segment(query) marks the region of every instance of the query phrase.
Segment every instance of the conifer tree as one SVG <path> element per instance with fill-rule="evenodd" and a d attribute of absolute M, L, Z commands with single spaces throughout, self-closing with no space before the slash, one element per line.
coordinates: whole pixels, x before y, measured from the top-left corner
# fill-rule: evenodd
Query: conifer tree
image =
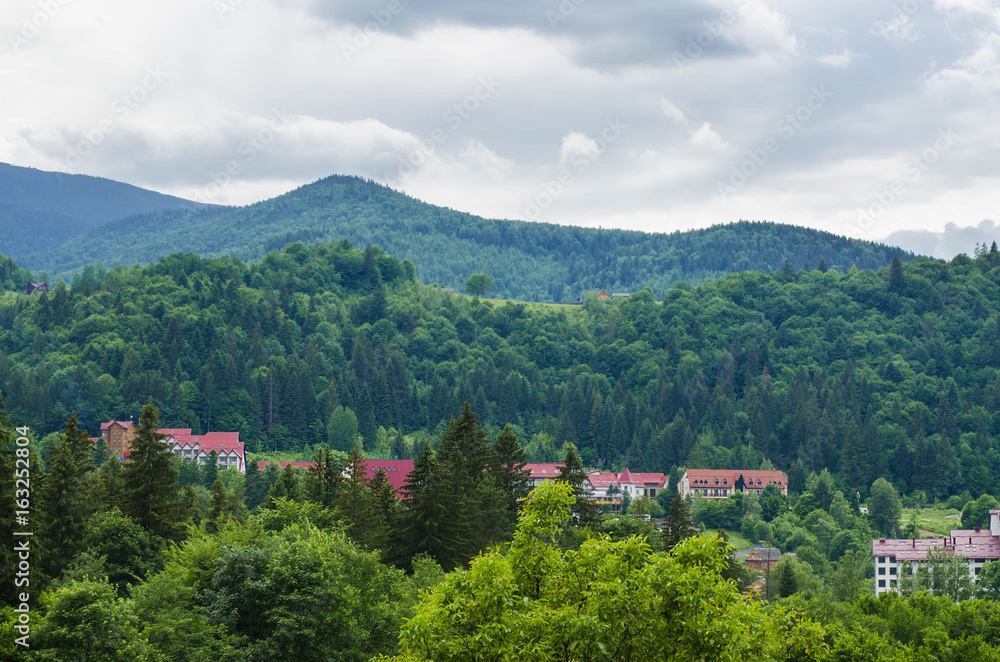
<path fill-rule="evenodd" d="M 574 523 L 583 526 L 593 523 L 597 518 L 597 509 L 596 504 L 589 500 L 585 488 L 587 477 L 573 444 L 569 444 L 556 480 L 572 486 L 576 500 L 574 507 L 574 512 L 577 516 Z"/>
<path fill-rule="evenodd" d="M 220 525 L 224 520 L 228 518 L 232 510 L 232 506 L 229 493 L 220 478 L 216 478 L 212 486 L 210 496 L 210 509 L 205 523 L 206 531 L 210 533 L 217 533 Z"/>
<path fill-rule="evenodd" d="M 661 533 L 664 551 L 669 551 L 681 541 L 697 534 L 692 525 L 689 511 L 686 503 L 679 491 L 674 494 L 671 502 L 669 511 Z"/>
<path fill-rule="evenodd" d="M 424 553 L 435 559 L 446 570 L 453 570 L 458 553 L 459 542 L 449 536 L 452 531 L 441 525 L 446 512 L 443 495 L 439 481 L 439 470 L 430 444 L 426 444 L 415 461 L 414 468 L 407 477 L 403 490 L 406 495 L 400 519 L 396 558 L 396 563 L 408 566 L 413 558 L 419 554 Z"/>
<path fill-rule="evenodd" d="M 513 431 L 508 424 L 499 435 L 494 443 L 490 471 L 494 476 L 496 485 L 503 493 L 507 501 L 507 510 L 512 522 L 516 522 L 516 515 L 519 501 L 526 497 L 531 487 L 531 475 L 524 468 L 527 463 L 527 455 Z"/>
<path fill-rule="evenodd" d="M 307 500 L 328 508 L 334 505 L 339 490 L 343 482 L 342 469 L 340 463 L 332 450 L 325 444 L 316 449 L 304 480 L 303 497 Z"/>
<path fill-rule="evenodd" d="M 901 294 L 905 286 L 903 264 L 897 253 L 892 259 L 889 270 L 889 291 L 894 293 Z"/>
<path fill-rule="evenodd" d="M 485 512 L 496 504 L 494 499 L 484 502 L 481 488 L 490 459 L 490 451 L 487 431 L 478 425 L 478 418 L 467 401 L 459 418 L 450 421 L 448 430 L 443 434 L 437 455 L 436 470 L 445 510 L 439 524 L 444 538 L 459 541 L 458 553 L 451 559 L 438 559 L 444 568 L 448 563 L 453 567 L 463 564 L 487 545 L 489 537 L 487 522 L 493 519 Z"/>
<path fill-rule="evenodd" d="M 348 458 L 345 468 L 348 477 L 338 491 L 335 502 L 337 509 L 346 522 L 348 536 L 357 543 L 370 549 L 376 548 L 378 542 L 383 539 L 385 526 L 378 516 L 367 476 L 366 462 L 356 442 Z"/>
<path fill-rule="evenodd" d="M 160 413 L 150 398 L 141 413 L 136 434 L 131 446 L 131 452 L 123 472 L 124 504 L 126 514 L 151 534 L 166 539 L 175 539 L 180 535 L 181 507 L 179 500 L 178 473 L 174 465 L 174 455 L 163 441 L 165 435 L 156 432 Z"/>
<path fill-rule="evenodd" d="M 55 452 L 46 463 L 48 472 L 42 485 L 40 500 L 42 515 L 41 535 L 47 551 L 43 559 L 43 570 L 49 577 L 57 578 L 70 561 L 82 548 L 87 517 L 92 513 L 93 500 L 88 497 L 84 475 L 92 469 L 90 442 L 86 432 L 78 429 L 76 415 L 74 411 L 66 422 Z"/>
<path fill-rule="evenodd" d="M 276 500 L 283 498 L 293 501 L 300 500 L 300 490 L 299 481 L 291 462 L 288 462 L 275 482 L 271 487 L 266 502 L 268 508 L 272 508 Z"/>
<path fill-rule="evenodd" d="M 0 392 L 0 599 L 3 604 L 13 604 L 16 593 L 14 579 L 17 560 L 14 550 L 15 512 L 15 499 L 11 498 L 15 493 L 15 460 L 14 441 L 16 436 L 10 422 L 9 416 L 4 407 L 3 396 Z"/>

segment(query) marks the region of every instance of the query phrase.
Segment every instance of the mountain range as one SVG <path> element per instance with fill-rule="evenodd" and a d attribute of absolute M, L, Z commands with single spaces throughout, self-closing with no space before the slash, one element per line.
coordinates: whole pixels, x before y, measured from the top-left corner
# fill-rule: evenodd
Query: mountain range
<path fill-rule="evenodd" d="M 648 286 L 660 297 L 678 280 L 696 284 L 736 271 L 811 267 L 876 269 L 887 265 L 895 253 L 907 262 L 917 255 L 895 247 L 790 225 L 748 221 L 668 234 L 489 219 L 426 203 L 375 182 L 351 176 L 333 175 L 272 199 L 239 208 L 204 205 L 104 179 L 54 173 L 3 165 L 0 169 L 0 251 L 28 269 L 52 278 L 69 279 L 87 265 L 100 263 L 109 269 L 119 264 L 151 263 L 174 252 L 192 252 L 204 256 L 234 256 L 252 262 L 292 242 L 347 241 L 356 246 L 374 245 L 415 263 L 419 280 L 461 290 L 469 276 L 480 271 L 494 279 L 493 295 L 532 301 L 566 302 L 598 289 L 629 292 Z"/>

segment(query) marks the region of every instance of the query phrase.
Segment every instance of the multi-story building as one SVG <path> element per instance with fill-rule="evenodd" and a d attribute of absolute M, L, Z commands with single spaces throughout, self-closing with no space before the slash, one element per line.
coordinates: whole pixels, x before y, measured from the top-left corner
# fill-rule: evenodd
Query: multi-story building
<path fill-rule="evenodd" d="M 208 432 L 203 435 L 193 435 L 190 428 L 176 429 L 157 429 L 158 433 L 166 435 L 164 442 L 169 446 L 171 451 L 183 459 L 205 464 L 208 460 L 211 452 L 215 451 L 217 455 L 217 465 L 220 470 L 235 468 L 241 472 L 246 472 L 246 463 L 244 442 L 240 441 L 238 432 Z"/>
<path fill-rule="evenodd" d="M 783 472 L 774 470 L 726 470 L 704 469 L 687 469 L 678 484 L 678 491 L 685 497 L 698 494 L 705 498 L 726 498 L 738 491 L 760 494 L 768 484 L 775 484 L 783 494 L 787 494 L 788 482 L 787 476 Z"/>
<path fill-rule="evenodd" d="M 134 438 L 135 426 L 133 421 L 112 421 L 101 424 L 101 437 L 104 441 L 108 450 L 109 456 L 121 459 L 125 459 L 130 451 L 131 443 Z"/>
<path fill-rule="evenodd" d="M 952 530 L 949 537 L 928 539 L 890 539 L 882 538 L 873 540 L 872 553 L 875 562 L 876 594 L 898 589 L 898 582 L 904 571 L 904 564 L 908 564 L 909 572 L 915 574 L 922 563 L 927 561 L 928 553 L 932 551 L 943 551 L 945 555 L 960 557 L 967 562 L 970 579 L 976 581 L 982 568 L 986 563 L 1000 558 L 1000 510 L 990 510 L 990 529 Z"/>
<path fill-rule="evenodd" d="M 163 428 L 156 431 L 166 436 L 163 440 L 175 454 L 182 458 L 204 464 L 208 459 L 210 452 L 214 450 L 218 456 L 218 467 L 223 470 L 232 467 L 242 472 L 246 471 L 244 442 L 240 441 L 238 432 L 209 432 L 203 435 L 193 435 L 190 428 Z M 137 427 L 133 421 L 112 421 L 101 424 L 101 436 L 107 445 L 110 456 L 123 460 L 129 456 Z"/>

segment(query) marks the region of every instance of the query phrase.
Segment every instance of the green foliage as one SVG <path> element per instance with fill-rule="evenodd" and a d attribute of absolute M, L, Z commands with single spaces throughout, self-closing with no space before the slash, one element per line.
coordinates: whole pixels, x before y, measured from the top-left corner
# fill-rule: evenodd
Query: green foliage
<path fill-rule="evenodd" d="M 413 618 L 404 625 L 400 641 L 403 659 L 479 660 L 483 659 L 578 660 L 747 659 L 782 659 L 793 651 L 805 652 L 810 660 L 823 653 L 822 632 L 814 624 L 782 611 L 769 614 L 760 604 L 745 599 L 720 575 L 727 565 L 726 552 L 713 538 L 695 538 L 680 544 L 670 556 L 654 555 L 640 538 L 632 537 L 615 543 L 603 537 L 586 540 L 577 552 L 561 552 L 558 546 L 560 532 L 571 517 L 572 487 L 554 482 L 535 489 L 524 510 L 510 551 L 493 551 L 474 560 L 469 569 L 455 572 L 424 597 Z"/>
<path fill-rule="evenodd" d="M 138 632 L 136 618 L 123 599 L 117 596 L 113 587 L 105 582 L 89 580 L 71 583 L 46 596 L 41 607 L 45 615 L 32 634 L 31 644 L 33 651 L 31 659 L 56 662 L 83 661 L 92 662 L 143 662 L 154 659 L 152 650 Z"/>
<path fill-rule="evenodd" d="M 897 529 L 902 510 L 898 495 L 894 486 L 883 478 L 879 478 L 873 483 L 868 501 L 869 516 L 875 529 L 886 535 L 892 535 Z"/>
<path fill-rule="evenodd" d="M 493 287 L 494 283 L 492 279 L 487 274 L 481 273 L 477 273 L 470 276 L 466 282 L 464 290 L 466 293 L 475 296 L 485 296 L 488 291 Z"/>
<path fill-rule="evenodd" d="M 968 502 L 962 510 L 961 519 L 961 529 L 973 529 L 979 527 L 988 529 L 990 524 L 990 510 L 1000 507 L 1000 503 L 992 496 L 988 494 L 984 494 L 975 500 Z"/>
<path fill-rule="evenodd" d="M 809 229 L 771 223 L 743 222 L 694 231 L 658 234 L 486 219 L 426 204 L 376 183 L 347 176 L 333 176 L 270 200 L 242 208 L 210 208 L 200 211 L 181 210 L 153 213 L 112 222 L 60 246 L 22 259 L 28 268 L 48 268 L 53 274 L 68 276 L 86 265 L 102 261 L 109 269 L 120 263 L 150 263 L 177 251 L 254 261 L 293 242 L 308 244 L 346 240 L 358 246 L 377 245 L 392 254 L 410 256 L 416 264 L 415 275 L 425 283 L 439 283 L 460 291 L 473 273 L 491 273 L 499 296 L 526 300 L 565 302 L 598 290 L 638 292 L 647 285 L 660 296 L 676 282 L 700 283 L 733 271 L 753 270 L 780 271 L 784 262 L 815 264 L 825 258 L 830 267 L 845 272 L 853 263 L 866 270 L 886 267 L 898 249 Z M 401 263 L 396 268 L 400 277 L 408 277 Z M 900 252 L 905 260 L 914 255 Z"/>
<path fill-rule="evenodd" d="M 165 435 L 158 433 L 159 413 L 151 401 L 143 408 L 135 437 L 131 445 L 131 452 L 122 477 L 123 487 L 126 497 L 123 502 L 125 513 L 152 535 L 166 539 L 175 539 L 181 535 L 180 525 L 182 518 L 178 486 L 178 474 L 174 466 L 174 455 L 162 441 Z"/>

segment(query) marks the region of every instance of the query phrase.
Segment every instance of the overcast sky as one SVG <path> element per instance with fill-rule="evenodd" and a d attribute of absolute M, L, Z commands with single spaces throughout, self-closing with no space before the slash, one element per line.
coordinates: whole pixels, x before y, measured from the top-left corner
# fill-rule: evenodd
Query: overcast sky
<path fill-rule="evenodd" d="M 336 172 L 375 178 L 426 201 L 485 216 L 670 232 L 749 218 L 794 223 L 875 240 L 903 230 L 961 228 L 1000 218 L 1000 0 L 938 0 L 807 2 L 788 0 L 566 0 L 485 2 L 466 0 L 5 0 L 0 20 L 0 162 L 106 177 L 173 194 L 217 203 L 251 204 Z"/>

